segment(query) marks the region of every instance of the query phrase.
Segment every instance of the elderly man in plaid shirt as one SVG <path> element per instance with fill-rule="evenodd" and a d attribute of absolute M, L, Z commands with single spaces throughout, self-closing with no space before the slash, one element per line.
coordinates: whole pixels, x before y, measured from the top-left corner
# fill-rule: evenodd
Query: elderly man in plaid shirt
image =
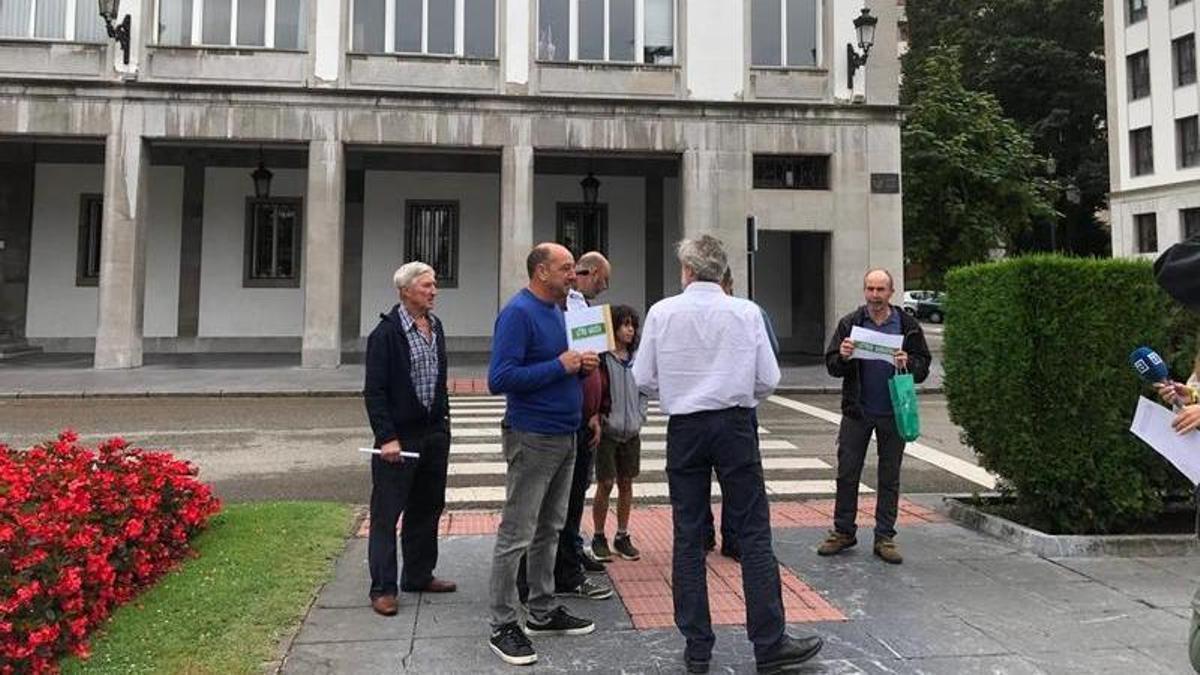
<path fill-rule="evenodd" d="M 364 398 L 379 455 L 372 457 L 372 487 L 368 552 L 371 585 L 369 593 L 374 611 L 387 617 L 398 613 L 396 525 L 400 514 L 404 513 L 402 540 L 404 567 L 398 588 L 407 592 L 454 592 L 456 584 L 432 576 L 438 557 L 437 526 L 444 507 L 450 436 L 445 339 L 441 323 L 431 312 L 438 291 L 434 270 L 423 262 L 409 262 L 398 269 L 393 277 L 401 300 L 381 320 L 368 339 Z"/>

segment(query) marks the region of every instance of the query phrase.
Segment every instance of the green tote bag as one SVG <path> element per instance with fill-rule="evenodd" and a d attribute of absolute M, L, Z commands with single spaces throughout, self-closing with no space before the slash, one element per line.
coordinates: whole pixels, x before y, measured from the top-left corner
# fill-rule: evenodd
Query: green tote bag
<path fill-rule="evenodd" d="M 920 422 L 915 384 L 912 374 L 907 372 L 899 372 L 888 381 L 890 397 L 893 407 L 895 419 L 899 435 L 907 442 L 915 441 L 920 436 Z"/>

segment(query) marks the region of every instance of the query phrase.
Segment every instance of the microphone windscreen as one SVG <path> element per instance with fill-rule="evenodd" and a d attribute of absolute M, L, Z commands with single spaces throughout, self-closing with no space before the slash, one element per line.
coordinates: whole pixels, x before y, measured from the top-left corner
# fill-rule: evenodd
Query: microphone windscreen
<path fill-rule="evenodd" d="M 1143 381 L 1150 383 L 1156 383 L 1171 379 L 1169 370 L 1161 357 L 1153 349 L 1143 346 L 1134 350 L 1130 356 L 1130 363 Z"/>

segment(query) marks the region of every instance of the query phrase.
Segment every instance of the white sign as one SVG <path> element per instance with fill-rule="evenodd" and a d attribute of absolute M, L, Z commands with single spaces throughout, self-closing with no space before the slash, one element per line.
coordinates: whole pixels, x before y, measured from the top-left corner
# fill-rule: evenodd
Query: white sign
<path fill-rule="evenodd" d="M 856 344 L 851 359 L 881 360 L 893 364 L 895 360 L 894 353 L 902 348 L 904 336 L 888 334 L 864 328 L 860 326 L 853 326 L 849 337 Z"/>
<path fill-rule="evenodd" d="M 615 348 L 614 331 L 612 325 L 610 306 L 606 305 L 576 309 L 564 313 L 569 349 L 579 352 L 589 352 L 601 353 Z"/>
<path fill-rule="evenodd" d="M 1138 405 L 1130 430 L 1134 434 L 1149 445 L 1170 462 L 1195 485 L 1200 485 L 1200 433 L 1192 431 L 1180 435 L 1171 426 L 1175 415 L 1172 411 L 1144 397 L 1140 397 Z"/>

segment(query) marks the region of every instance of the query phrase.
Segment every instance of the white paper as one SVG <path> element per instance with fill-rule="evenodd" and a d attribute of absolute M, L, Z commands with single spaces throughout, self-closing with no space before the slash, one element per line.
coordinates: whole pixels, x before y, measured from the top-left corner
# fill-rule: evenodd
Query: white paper
<path fill-rule="evenodd" d="M 1175 415 L 1172 411 L 1144 397 L 1140 398 L 1130 431 L 1149 445 L 1170 462 L 1195 485 L 1200 484 L 1200 433 L 1193 431 L 1182 434 L 1177 433 L 1171 425 Z"/>
<path fill-rule="evenodd" d="M 614 336 L 609 305 L 598 306 L 575 309 L 564 314 L 569 349 L 579 352 L 591 352 L 600 353 L 612 350 L 615 346 Z"/>
<path fill-rule="evenodd" d="M 851 358 L 885 361 L 892 364 L 895 360 L 894 352 L 901 349 L 903 344 L 903 336 L 883 333 L 858 326 L 853 326 L 849 337 L 855 344 L 855 349 Z"/>
<path fill-rule="evenodd" d="M 376 448 L 371 448 L 361 447 L 357 450 L 364 453 L 375 454 L 381 454 L 381 450 Z M 401 450 L 400 454 L 402 457 L 415 458 L 419 458 L 420 454 L 419 453 Z"/>

